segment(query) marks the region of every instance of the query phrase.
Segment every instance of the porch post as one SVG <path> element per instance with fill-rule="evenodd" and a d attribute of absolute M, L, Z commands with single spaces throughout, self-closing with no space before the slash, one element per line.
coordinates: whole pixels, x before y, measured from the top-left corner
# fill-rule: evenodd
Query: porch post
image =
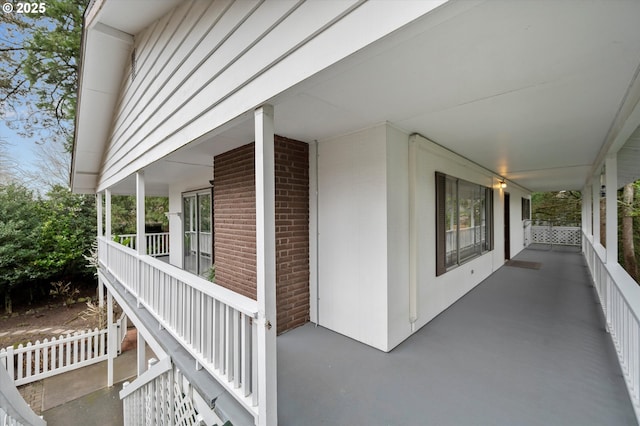
<path fill-rule="evenodd" d="M 138 332 L 137 335 L 137 375 L 139 376 L 143 374 L 147 370 L 146 355 L 146 342 L 142 334 Z"/>
<path fill-rule="evenodd" d="M 115 351 L 115 340 L 113 322 L 113 297 L 111 292 L 107 291 L 107 360 L 107 375 L 108 373 L 107 381 L 108 387 L 112 387 L 114 380 L 114 373 L 113 362 Z"/>
<path fill-rule="evenodd" d="M 102 193 L 96 193 L 96 197 L 97 227 L 97 236 L 99 237 L 103 236 L 103 200 Z"/>
<path fill-rule="evenodd" d="M 275 177 L 274 154 L 274 115 L 273 106 L 265 105 L 255 110 L 255 174 L 256 196 L 256 261 L 258 316 L 257 338 L 258 348 L 258 400 L 259 404 L 258 425 L 277 425 L 277 386 L 276 317 L 275 242 Z"/>
<path fill-rule="evenodd" d="M 617 192 L 617 154 L 609 154 L 606 158 L 605 174 L 606 190 L 605 204 L 606 218 L 605 228 L 606 236 L 606 262 L 609 264 L 614 264 L 618 262 L 618 235 Z"/>
<path fill-rule="evenodd" d="M 588 185 L 584 187 L 583 192 L 582 202 L 583 206 L 583 214 L 582 218 L 583 230 L 586 235 L 592 237 L 593 233 L 592 220 L 593 210 L 592 201 L 593 185 Z"/>
<path fill-rule="evenodd" d="M 105 193 L 105 237 L 110 241 L 112 236 L 111 217 L 111 190 L 106 188 Z"/>
<path fill-rule="evenodd" d="M 600 244 L 600 193 L 601 189 L 600 178 L 600 174 L 593 176 L 592 181 L 592 215 L 593 213 L 592 222 L 592 230 L 594 248 Z"/>
<path fill-rule="evenodd" d="M 97 230 L 97 238 L 103 237 L 103 198 L 102 193 L 96 193 Z M 98 294 L 99 308 L 102 309 L 104 305 L 104 290 L 103 285 L 100 279 L 98 279 L 98 289 L 97 287 Z"/>
<path fill-rule="evenodd" d="M 146 245 L 145 224 L 145 188 L 144 171 L 138 171 L 136 174 L 136 247 L 138 255 L 145 255 L 147 251 Z"/>

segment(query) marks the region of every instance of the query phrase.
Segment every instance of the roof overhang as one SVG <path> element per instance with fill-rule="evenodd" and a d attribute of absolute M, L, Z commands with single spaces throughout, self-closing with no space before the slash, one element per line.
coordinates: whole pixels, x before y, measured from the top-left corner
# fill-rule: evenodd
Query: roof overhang
<path fill-rule="evenodd" d="M 638 145 L 640 118 L 640 29 L 634 17 L 640 16 L 640 3 L 627 1 L 557 2 L 465 2 L 451 1 L 402 28 L 269 99 L 255 101 L 273 103 L 276 113 L 276 133 L 303 141 L 328 139 L 387 121 L 410 134 L 417 133 L 533 191 L 580 190 L 595 175 L 607 155 L 619 153 L 619 185 L 640 177 L 640 151 Z M 154 15 L 118 12 L 126 3 L 112 1 L 94 10 L 85 32 L 82 79 L 73 169 L 74 191 L 94 192 L 117 96 L 131 53 L 126 37 L 139 31 L 176 5 L 175 1 L 140 2 L 146 5 L 153 2 Z M 159 189 L 194 165 L 183 158 L 200 158 L 203 167 L 219 149 L 253 141 L 253 116 L 249 111 L 231 120 L 224 129 L 213 129 L 164 159 L 145 168 L 145 178 Z"/>
<path fill-rule="evenodd" d="M 167 13 L 178 4 L 181 0 L 140 0 L 123 2 L 99 0 L 91 2 L 85 13 L 81 53 L 81 63 L 79 79 L 78 99 L 71 172 L 71 185 L 74 192 L 85 193 L 95 192 L 103 154 L 109 139 L 112 124 L 111 120 L 117 101 L 120 88 L 128 67 L 135 35 Z"/>

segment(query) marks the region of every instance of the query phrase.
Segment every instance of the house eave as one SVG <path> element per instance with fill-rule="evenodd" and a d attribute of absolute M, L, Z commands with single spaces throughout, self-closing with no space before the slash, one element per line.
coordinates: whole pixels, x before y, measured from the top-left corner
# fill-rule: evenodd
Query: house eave
<path fill-rule="evenodd" d="M 95 192 L 105 150 L 107 146 L 112 125 L 111 118 L 116 107 L 121 85 L 126 75 L 126 69 L 135 39 L 135 35 L 167 13 L 178 4 L 179 0 L 145 0 L 127 3 L 130 12 L 123 16 L 119 2 L 104 0 L 97 0 L 90 3 L 84 15 L 80 60 L 80 66 L 72 157 L 70 182 L 73 192 L 86 193 Z"/>

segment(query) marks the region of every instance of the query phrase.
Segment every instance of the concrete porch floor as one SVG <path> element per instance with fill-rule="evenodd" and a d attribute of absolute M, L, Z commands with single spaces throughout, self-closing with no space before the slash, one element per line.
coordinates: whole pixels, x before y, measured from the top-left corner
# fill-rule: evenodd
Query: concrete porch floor
<path fill-rule="evenodd" d="M 635 417 L 610 337 L 606 332 L 584 257 L 576 251 L 555 247 L 553 251 L 528 249 L 518 255 L 517 260 L 541 263 L 540 270 L 504 266 L 464 297 L 388 354 L 382 352 L 323 328 L 308 324 L 278 337 L 278 401 L 279 425 L 636 425 Z"/>

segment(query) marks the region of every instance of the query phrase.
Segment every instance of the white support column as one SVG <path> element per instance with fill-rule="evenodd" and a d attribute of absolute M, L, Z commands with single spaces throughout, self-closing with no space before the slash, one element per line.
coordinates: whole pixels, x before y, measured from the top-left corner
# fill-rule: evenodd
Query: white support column
<path fill-rule="evenodd" d="M 583 209 L 582 219 L 583 229 L 584 233 L 588 236 L 593 236 L 593 230 L 592 221 L 593 213 L 592 196 L 593 194 L 592 185 L 587 185 L 583 190 L 583 195 L 582 199 Z"/>
<path fill-rule="evenodd" d="M 103 227 L 103 198 L 102 193 L 96 193 L 96 202 L 97 236 L 98 238 L 102 237 L 104 232 Z M 100 279 L 98 279 L 98 284 L 97 288 L 98 294 L 99 308 L 102 308 L 104 305 L 104 287 Z"/>
<path fill-rule="evenodd" d="M 111 190 L 106 188 L 105 193 L 105 237 L 110 241 L 112 237 L 111 216 Z"/>
<path fill-rule="evenodd" d="M 614 264 L 618 262 L 618 224 L 617 201 L 617 154 L 611 154 L 606 157 L 605 168 L 606 196 L 605 200 L 606 218 L 606 225 L 605 229 L 606 235 L 606 262 L 609 264 Z"/>
<path fill-rule="evenodd" d="M 145 255 L 147 250 L 146 246 L 145 223 L 145 189 L 144 172 L 140 171 L 136 173 L 136 231 L 136 248 L 139 255 Z"/>
<path fill-rule="evenodd" d="M 103 198 L 102 193 L 97 193 L 96 196 L 96 201 L 97 223 L 97 236 L 99 237 L 103 236 Z"/>
<path fill-rule="evenodd" d="M 113 297 L 111 292 L 107 291 L 107 328 L 108 332 L 107 337 L 107 375 L 108 373 L 107 381 L 108 387 L 112 387 L 114 383 L 114 373 L 113 360 L 115 357 L 115 342 L 116 340 L 114 331 L 113 316 Z"/>
<path fill-rule="evenodd" d="M 146 342 L 144 338 L 141 333 L 137 333 L 137 375 L 139 376 L 143 374 L 147 370 L 146 353 Z"/>
<path fill-rule="evenodd" d="M 593 177 L 592 182 L 592 211 L 593 215 L 592 228 L 593 242 L 595 248 L 600 244 L 600 193 L 601 189 L 600 176 L 599 174 Z"/>
<path fill-rule="evenodd" d="M 265 105 L 255 110 L 255 166 L 256 206 L 257 298 L 259 311 L 258 326 L 258 392 L 259 404 L 258 425 L 265 426 L 277 425 L 277 385 L 276 324 L 275 235 L 275 177 L 274 154 L 274 117 L 273 106 Z"/>

